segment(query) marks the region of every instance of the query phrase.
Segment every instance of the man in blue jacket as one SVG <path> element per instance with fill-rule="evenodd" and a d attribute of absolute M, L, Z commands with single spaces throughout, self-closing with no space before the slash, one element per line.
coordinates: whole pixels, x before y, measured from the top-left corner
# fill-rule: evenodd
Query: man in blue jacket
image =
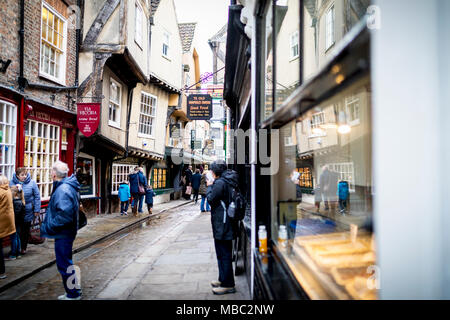
<path fill-rule="evenodd" d="M 41 236 L 55 239 L 55 252 L 57 268 L 61 275 L 66 293 L 58 297 L 59 300 L 81 300 L 81 289 L 72 260 L 72 253 L 73 243 L 77 234 L 78 226 L 79 194 L 80 185 L 75 175 L 67 177 L 69 169 L 66 163 L 58 161 L 54 163 L 52 170 L 53 188 L 52 193 L 44 221 L 41 226 Z"/>

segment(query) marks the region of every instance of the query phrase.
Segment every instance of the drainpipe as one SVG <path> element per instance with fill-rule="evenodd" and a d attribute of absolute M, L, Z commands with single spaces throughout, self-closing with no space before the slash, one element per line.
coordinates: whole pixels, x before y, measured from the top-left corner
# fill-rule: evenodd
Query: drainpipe
<path fill-rule="evenodd" d="M 20 70 L 18 81 L 19 85 L 19 89 L 22 93 L 24 91 L 26 84 L 26 80 L 24 77 L 24 13 L 24 7 L 25 5 L 24 0 L 20 0 L 20 19 L 19 40 Z"/>

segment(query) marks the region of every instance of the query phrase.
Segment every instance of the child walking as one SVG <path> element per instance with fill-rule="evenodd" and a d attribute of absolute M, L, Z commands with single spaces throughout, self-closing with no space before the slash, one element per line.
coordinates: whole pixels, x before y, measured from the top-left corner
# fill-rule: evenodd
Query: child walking
<path fill-rule="evenodd" d="M 131 198 L 130 188 L 128 184 L 128 182 L 124 181 L 119 185 L 118 195 L 121 202 L 121 215 L 128 215 L 127 210 L 128 212 L 129 202 Z"/>
<path fill-rule="evenodd" d="M 13 203 L 14 217 L 16 232 L 10 236 L 11 244 L 11 251 L 9 255 L 10 256 L 4 259 L 8 261 L 21 258 L 20 250 L 21 248 L 20 233 L 23 227 L 25 214 L 25 201 L 23 193 L 22 187 L 19 183 L 19 185 L 14 185 L 10 187 L 12 195 Z"/>
<path fill-rule="evenodd" d="M 347 209 L 348 200 L 349 196 L 349 186 L 347 181 L 340 181 L 338 185 L 338 189 L 337 193 L 339 200 L 339 205 L 340 213 L 343 214 L 344 214 Z"/>
<path fill-rule="evenodd" d="M 156 194 L 153 190 L 151 185 L 149 183 L 146 189 L 146 195 L 145 199 L 148 209 L 149 214 L 152 214 L 153 202 L 153 197 L 157 195 Z"/>

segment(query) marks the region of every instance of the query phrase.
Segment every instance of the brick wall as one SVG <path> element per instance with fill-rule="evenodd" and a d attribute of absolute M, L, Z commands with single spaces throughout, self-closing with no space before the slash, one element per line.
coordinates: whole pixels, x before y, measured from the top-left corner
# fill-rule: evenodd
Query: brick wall
<path fill-rule="evenodd" d="M 12 62 L 6 73 L 0 73 L 0 84 L 18 89 L 18 80 L 20 67 L 19 54 L 20 5 L 20 1 L 0 0 L 0 6 L 2 9 L 0 12 L 0 59 L 4 60 L 11 59 Z M 26 0 L 25 5 L 24 67 L 24 77 L 31 83 L 60 86 L 60 84 L 39 76 L 40 51 L 41 37 L 41 13 L 42 1 L 38 0 Z M 69 16 L 67 12 L 67 6 L 62 0 L 48 0 L 46 3 L 67 19 L 67 52 L 65 86 L 74 86 L 76 76 L 75 72 L 76 64 L 76 30 L 69 27 Z M 57 106 L 63 108 L 67 108 L 68 102 L 66 95 L 68 91 L 57 93 L 46 90 L 26 88 L 25 91 L 29 97 L 42 101 L 47 104 Z M 75 91 L 71 91 L 71 96 L 76 97 Z M 55 98 L 53 103 L 51 97 L 55 93 Z"/>

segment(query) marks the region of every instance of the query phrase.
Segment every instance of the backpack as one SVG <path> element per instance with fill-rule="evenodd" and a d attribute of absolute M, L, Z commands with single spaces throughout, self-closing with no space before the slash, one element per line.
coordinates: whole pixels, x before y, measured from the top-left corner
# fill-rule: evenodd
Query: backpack
<path fill-rule="evenodd" d="M 228 188 L 230 198 L 229 205 L 226 211 L 227 211 L 227 216 L 233 220 L 238 221 L 242 220 L 245 216 L 245 214 L 246 202 L 244 197 L 238 188 L 234 188 L 233 186 L 229 185 Z"/>

